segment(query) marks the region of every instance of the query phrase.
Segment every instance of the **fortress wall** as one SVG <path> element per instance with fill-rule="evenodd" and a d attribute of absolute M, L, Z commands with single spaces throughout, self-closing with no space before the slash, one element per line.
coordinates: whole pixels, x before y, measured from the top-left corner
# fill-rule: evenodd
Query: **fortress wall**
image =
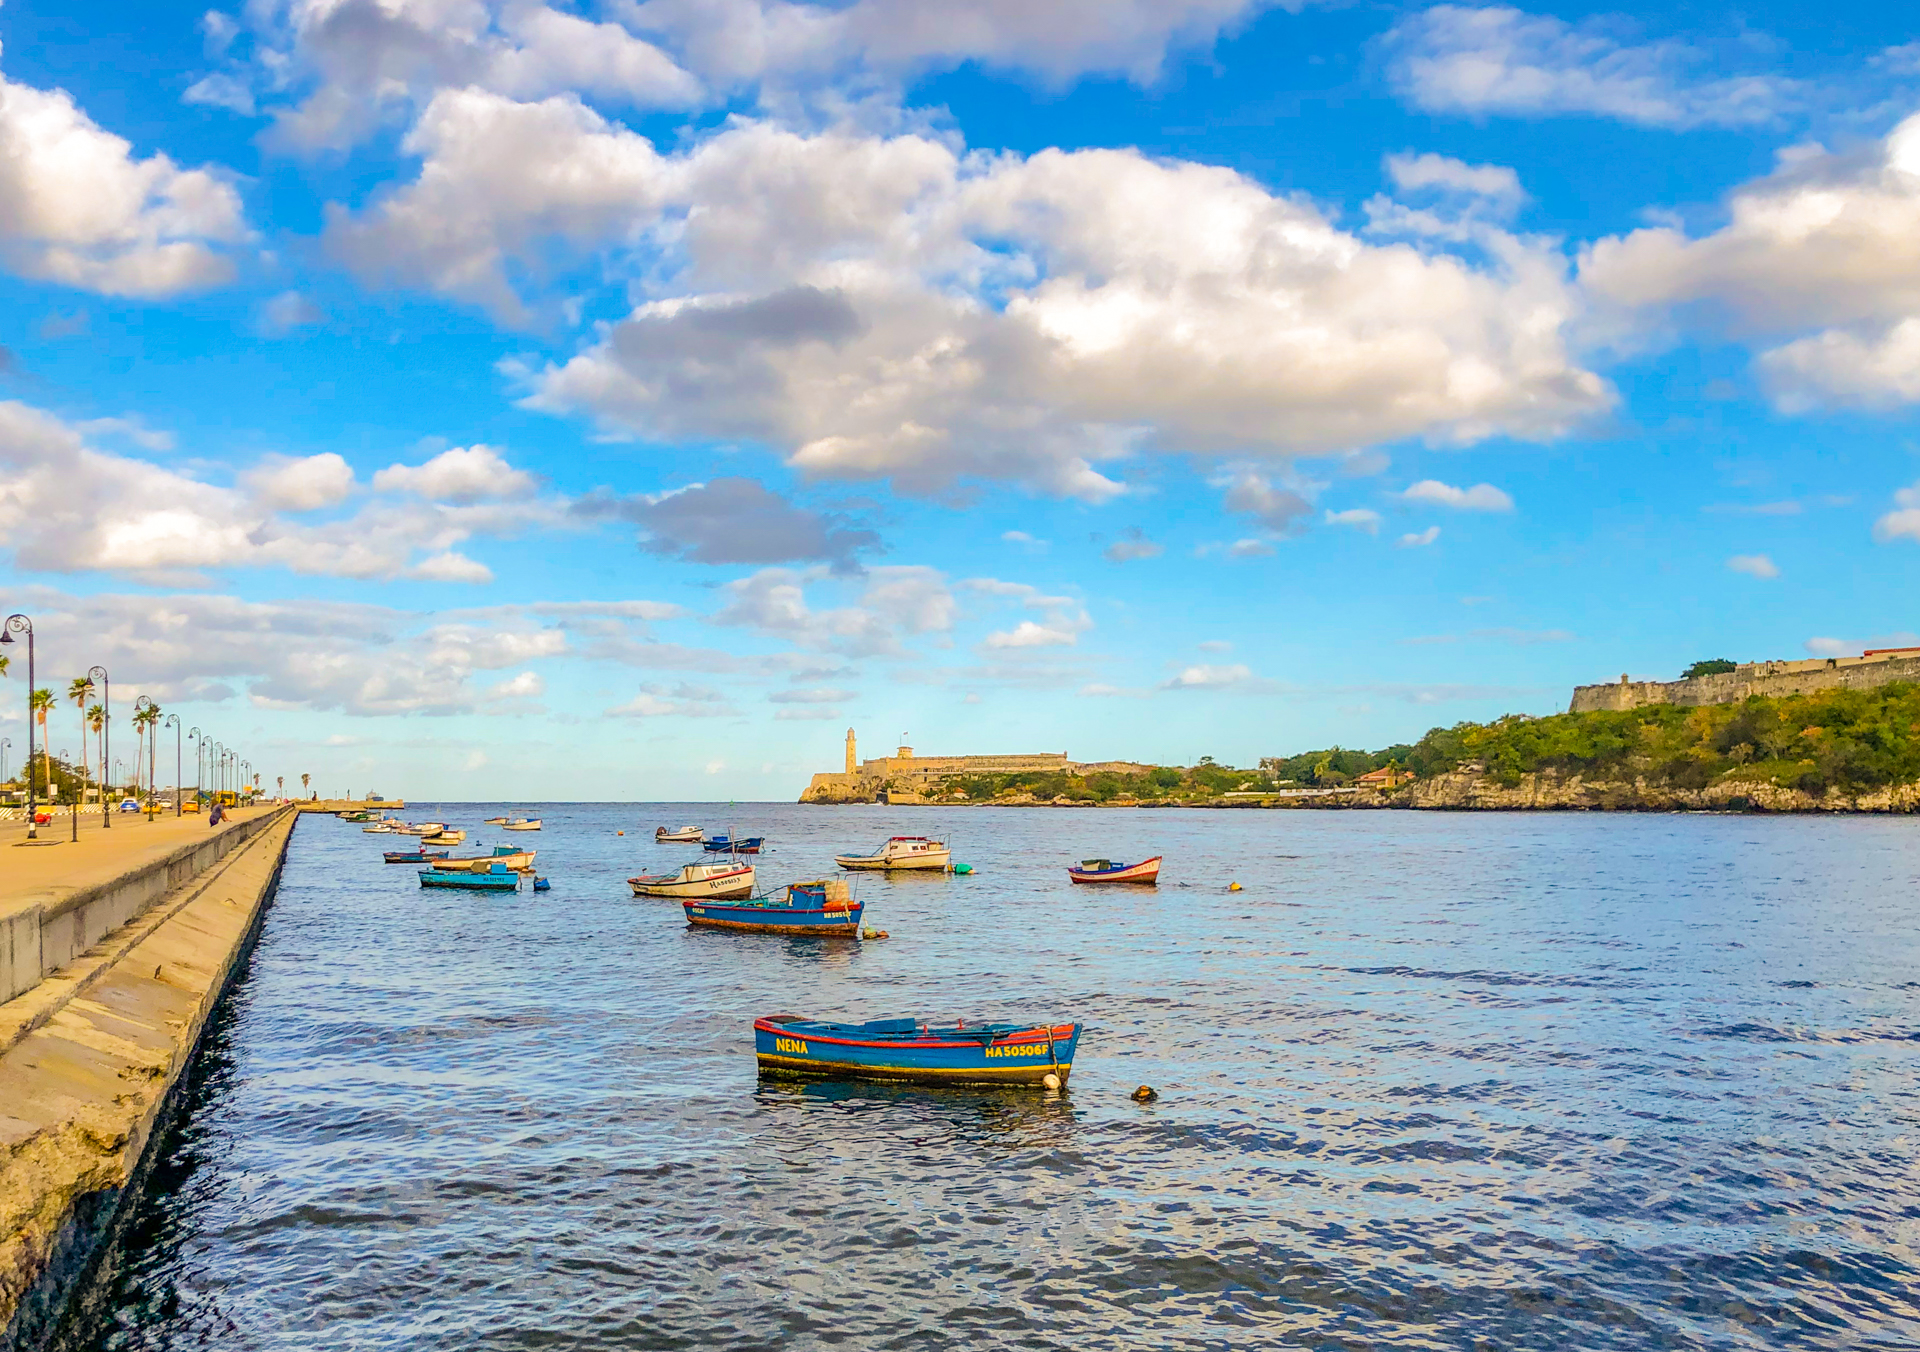
<path fill-rule="evenodd" d="M 1732 703 L 1757 695 L 1771 697 L 1807 694 L 1834 689 L 1868 689 L 1896 681 L 1920 681 L 1920 655 L 1882 659 L 1814 659 L 1807 661 L 1741 664 L 1735 671 L 1673 682 L 1626 682 L 1575 687 L 1569 712 L 1620 711 L 1661 703 L 1691 707 Z"/>

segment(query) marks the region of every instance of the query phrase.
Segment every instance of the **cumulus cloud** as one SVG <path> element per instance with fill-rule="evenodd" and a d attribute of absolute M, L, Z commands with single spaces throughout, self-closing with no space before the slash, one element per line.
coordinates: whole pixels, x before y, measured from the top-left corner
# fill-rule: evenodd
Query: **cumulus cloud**
<path fill-rule="evenodd" d="M 1402 534 L 1397 543 L 1399 547 L 1408 548 L 1426 547 L 1432 544 L 1439 538 L 1441 531 L 1438 526 L 1430 526 L 1421 532 Z"/>
<path fill-rule="evenodd" d="M 1780 577 L 1780 570 L 1766 554 L 1754 555 L 1736 555 L 1729 558 L 1726 564 L 1729 570 L 1764 580 Z"/>
<path fill-rule="evenodd" d="M 597 494 L 574 500 L 570 512 L 591 519 L 612 518 L 631 522 L 643 528 L 642 546 L 651 552 L 709 564 L 759 564 L 825 561 L 838 573 L 859 573 L 858 554 L 881 547 L 878 532 L 849 525 L 839 516 L 797 507 L 753 479 L 730 477 L 694 484 L 664 493 L 620 498 Z"/>
<path fill-rule="evenodd" d="M 1774 122 L 1798 98 L 1795 82 L 1766 74 L 1702 79 L 1693 72 L 1707 61 L 1706 54 L 1678 41 L 1633 42 L 1622 39 L 1617 19 L 1594 19 L 1578 24 L 1505 6 L 1435 5 L 1398 23 L 1385 38 L 1393 81 L 1405 100 L 1426 112 L 1509 116 L 1592 115 L 1658 127 L 1745 126 Z"/>
<path fill-rule="evenodd" d="M 1092 619 L 1073 597 L 1047 594 L 1030 585 L 989 578 L 972 578 L 961 584 L 969 592 L 1004 602 L 1016 602 L 1024 608 L 1038 612 L 1042 618 L 1020 620 L 1012 628 L 989 633 L 980 645 L 983 649 L 1004 652 L 1076 645 L 1080 634 L 1092 628 Z"/>
<path fill-rule="evenodd" d="M 1329 510 L 1325 513 L 1324 524 L 1345 526 L 1364 531 L 1369 534 L 1377 534 L 1383 520 L 1381 514 L 1371 509 L 1355 508 L 1337 512 Z"/>
<path fill-rule="evenodd" d="M 1874 538 L 1882 543 L 1902 537 L 1920 542 L 1920 482 L 1913 486 L 1897 490 L 1894 495 L 1895 509 L 1884 514 L 1876 520 L 1873 530 Z"/>
<path fill-rule="evenodd" d="M 298 291 L 290 290 L 274 296 L 260 308 L 260 329 L 269 336 L 283 336 L 299 328 L 306 327 L 322 322 L 325 318 L 324 312 L 310 299 Z"/>
<path fill-rule="evenodd" d="M 1455 509 L 1489 512 L 1511 512 L 1515 507 L 1510 495 L 1495 486 L 1484 483 L 1467 488 L 1454 487 L 1436 480 L 1424 480 L 1411 485 L 1402 495 L 1407 501 L 1443 506 Z"/>
<path fill-rule="evenodd" d="M 1125 562 L 1156 557 L 1164 552 L 1163 546 L 1150 540 L 1140 527 L 1131 527 L 1115 542 L 1102 551 L 1104 557 L 1113 562 Z"/>
<path fill-rule="evenodd" d="M 450 449 L 417 466 L 395 464 L 374 474 L 372 485 L 377 492 L 410 493 L 438 502 L 465 504 L 519 497 L 533 492 L 538 485 L 532 474 L 513 468 L 498 451 L 491 447 L 477 444 L 470 447 Z"/>
<path fill-rule="evenodd" d="M 1888 406 L 1920 400 L 1920 114 L 1902 121 L 1882 141 L 1846 154 L 1805 146 L 1783 153 L 1773 173 L 1738 187 L 1729 199 L 1727 224 L 1696 239 L 1672 226 L 1651 227 L 1597 241 L 1582 253 L 1580 279 L 1595 297 L 1629 313 L 1676 311 L 1680 317 L 1748 340 L 1784 341 L 1761 354 L 1758 367 L 1777 404 L 1794 411 L 1825 405 Z"/>
<path fill-rule="evenodd" d="M 1432 153 L 1409 153 L 1389 154 L 1384 161 L 1389 177 L 1400 192 L 1408 194 L 1429 193 L 1482 200 L 1502 214 L 1512 214 L 1527 198 L 1514 169 L 1505 166 L 1469 164 L 1461 160 Z"/>
<path fill-rule="evenodd" d="M 713 618 L 716 624 L 748 628 L 786 639 L 801 648 L 836 651 L 854 656 L 898 655 L 904 651 L 901 639 L 906 634 L 942 633 L 951 628 L 958 609 L 944 575 L 923 565 L 874 567 L 866 575 L 867 584 L 856 604 L 816 611 L 809 605 L 804 591 L 810 577 L 793 569 L 767 568 L 725 585 L 726 602 Z"/>
<path fill-rule="evenodd" d="M 149 580 L 197 578 L 203 570 L 232 567 L 283 567 L 298 573 L 381 579 L 407 574 L 438 580 L 479 581 L 489 576 L 482 566 L 451 551 L 475 535 L 505 536 L 559 519 L 557 510 L 542 502 L 400 505 L 376 500 L 349 517 L 304 524 L 277 514 L 333 506 L 346 496 L 354 481 L 347 463 L 331 453 L 300 459 L 271 456 L 243 475 L 234 489 L 203 482 L 171 468 L 96 450 L 75 426 L 22 402 L 0 402 L 0 531 L 20 567 L 53 571 L 101 570 L 144 576 Z"/>
<path fill-rule="evenodd" d="M 1273 688 L 1273 683 L 1257 676 L 1244 664 L 1200 664 L 1186 667 L 1160 685 L 1162 690 L 1234 690 L 1246 692 L 1269 690 Z"/>
<path fill-rule="evenodd" d="M 736 713 L 722 693 L 714 689 L 681 683 L 672 687 L 657 684 L 643 686 L 631 701 L 605 710 L 606 716 L 639 718 L 654 717 L 713 717 Z"/>
<path fill-rule="evenodd" d="M 0 78 L 0 258 L 11 271 L 36 279 L 110 295 L 160 298 L 223 284 L 235 271 L 226 249 L 247 237 L 239 197 L 228 182 L 209 169 L 182 170 L 164 153 L 138 159 L 128 141 L 100 127 L 63 90 L 44 91 Z"/>
<path fill-rule="evenodd" d="M 534 409 L 591 416 L 606 432 L 650 438 L 728 437 L 766 442 L 807 474 L 890 479 L 911 491 L 936 491 L 964 476 L 1010 479 L 1097 502 L 1123 491 L 1105 467 L 1150 450 L 1297 457 L 1407 437 L 1466 444 L 1495 434 L 1552 439 L 1611 405 L 1611 391 L 1569 356 L 1563 330 L 1578 306 L 1554 249 L 1493 231 L 1480 239 L 1480 263 L 1402 242 L 1366 243 L 1300 197 L 1277 196 L 1233 171 L 1108 149 L 983 157 L 923 135 L 806 134 L 742 119 L 670 156 L 564 98 L 527 105 L 469 88 L 437 96 L 408 141 L 424 161 L 419 176 L 355 215 L 336 210 L 327 230 L 334 247 L 363 270 L 487 305 L 507 316 L 526 312 L 513 278 L 564 251 L 639 248 L 653 293 L 568 362 L 508 365 Z"/>
<path fill-rule="evenodd" d="M 1266 476 L 1247 469 L 1235 476 L 1229 483 L 1223 504 L 1228 511 L 1251 515 L 1270 529 L 1282 533 L 1290 531 L 1311 512 L 1311 504 L 1299 493 L 1292 489 L 1275 486 Z"/>

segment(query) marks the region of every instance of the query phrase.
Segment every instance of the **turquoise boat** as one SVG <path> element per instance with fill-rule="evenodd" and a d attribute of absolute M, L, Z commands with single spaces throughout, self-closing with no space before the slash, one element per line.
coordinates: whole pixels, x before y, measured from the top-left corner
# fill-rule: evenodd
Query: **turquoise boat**
<path fill-rule="evenodd" d="M 520 884 L 520 874 L 504 865 L 496 864 L 486 871 L 424 869 L 419 872 L 420 884 L 422 888 L 437 887 L 495 891 L 517 891 Z"/>
<path fill-rule="evenodd" d="M 932 1083 L 1042 1085 L 1050 1074 L 1061 1087 L 1067 1081 L 1081 1028 L 1078 1023 L 1035 1025 L 996 1023 L 934 1027 L 906 1017 L 851 1024 L 807 1020 L 799 1016 L 782 1014 L 757 1019 L 753 1025 L 757 1060 L 762 1071 L 787 1074 Z"/>

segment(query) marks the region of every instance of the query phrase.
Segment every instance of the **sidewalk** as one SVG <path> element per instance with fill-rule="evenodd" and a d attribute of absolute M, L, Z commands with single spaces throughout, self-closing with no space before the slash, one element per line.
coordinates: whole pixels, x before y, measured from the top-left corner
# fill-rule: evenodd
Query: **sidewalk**
<path fill-rule="evenodd" d="M 143 815 L 115 813 L 111 828 L 103 828 L 98 810 L 81 815 L 78 842 L 71 842 L 72 820 L 64 815 L 39 828 L 38 841 L 27 842 L 25 821 L 0 822 L 0 906 L 17 897 L 49 888 L 83 886 L 112 878 L 162 856 L 188 842 L 205 838 L 211 833 L 205 813 L 174 817 L 171 811 L 150 821 Z M 227 818 L 236 822 L 273 811 L 269 805 L 229 810 Z"/>

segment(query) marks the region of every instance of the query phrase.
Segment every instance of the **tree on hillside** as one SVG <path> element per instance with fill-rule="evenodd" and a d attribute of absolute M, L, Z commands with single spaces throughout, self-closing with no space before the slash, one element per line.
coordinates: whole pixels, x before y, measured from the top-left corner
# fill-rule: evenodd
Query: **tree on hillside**
<path fill-rule="evenodd" d="M 1733 672 L 1736 668 L 1736 664 L 1730 660 L 1722 658 L 1696 661 L 1682 673 L 1681 679 L 1692 679 L 1703 676 Z"/>

